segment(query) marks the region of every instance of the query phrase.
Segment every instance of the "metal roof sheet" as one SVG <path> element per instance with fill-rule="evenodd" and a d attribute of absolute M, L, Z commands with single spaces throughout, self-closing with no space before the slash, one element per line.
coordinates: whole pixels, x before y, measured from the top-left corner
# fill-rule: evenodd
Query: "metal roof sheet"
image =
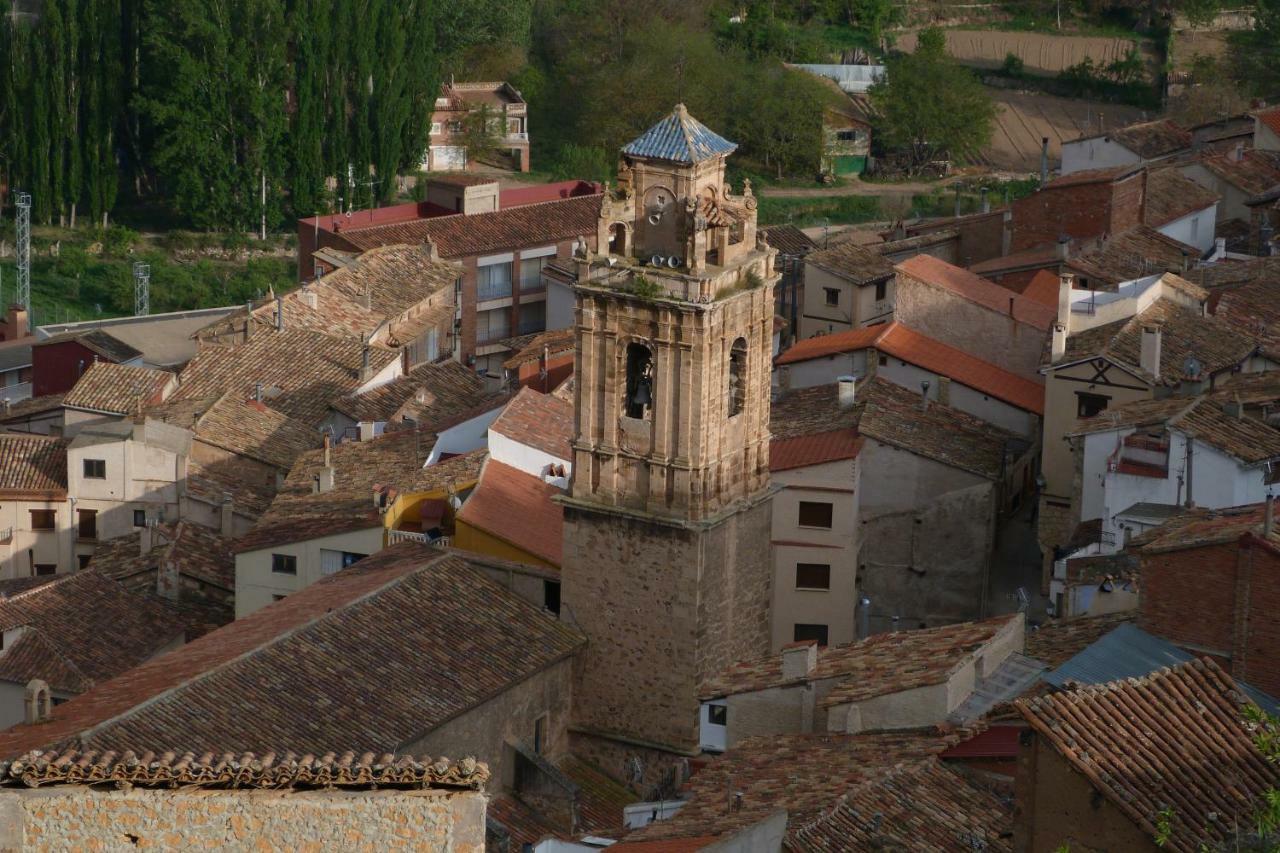
<path fill-rule="evenodd" d="M 673 111 L 623 148 L 622 153 L 627 155 L 657 159 L 686 164 L 692 164 L 732 153 L 738 146 L 723 138 L 689 115 L 683 104 L 677 104 Z"/>
<path fill-rule="evenodd" d="M 1194 659 L 1194 656 L 1166 640 L 1150 634 L 1130 623 L 1123 623 L 1056 669 L 1044 675 L 1043 679 L 1053 686 L 1062 687 L 1071 682 L 1092 685 L 1132 678 L 1144 677 L 1163 667 L 1171 667 Z M 1236 681 L 1240 688 L 1251 700 L 1272 715 L 1280 714 L 1280 702 L 1244 682 Z"/>

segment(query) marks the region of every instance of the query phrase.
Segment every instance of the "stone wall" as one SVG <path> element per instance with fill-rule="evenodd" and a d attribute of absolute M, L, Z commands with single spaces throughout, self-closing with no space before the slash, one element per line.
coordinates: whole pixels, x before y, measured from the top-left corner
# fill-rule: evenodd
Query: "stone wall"
<path fill-rule="evenodd" d="M 698 740 L 698 687 L 701 681 L 734 661 L 768 654 L 770 638 L 769 605 L 771 595 L 772 561 L 769 535 L 771 502 L 767 499 L 710 527 L 679 525 L 570 504 L 565 507 L 562 618 L 584 629 L 589 639 L 576 689 L 575 724 L 597 734 L 608 734 L 687 754 L 696 751 Z"/>
<path fill-rule="evenodd" d="M 342 850 L 423 850 L 480 853 L 484 850 L 485 794 L 472 791 L 425 790 L 415 791 L 302 792 L 202 790 L 101 790 L 78 786 L 57 786 L 35 789 L 0 790 L 0 851 L 66 850 L 132 851 L 138 849 L 249 851 L 266 849 L 303 851 Z"/>

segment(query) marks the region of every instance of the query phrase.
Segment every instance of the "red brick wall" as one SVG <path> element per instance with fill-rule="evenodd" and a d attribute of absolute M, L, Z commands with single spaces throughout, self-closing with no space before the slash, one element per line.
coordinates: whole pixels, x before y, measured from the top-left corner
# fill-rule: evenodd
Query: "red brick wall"
<path fill-rule="evenodd" d="M 1231 650 L 1236 590 L 1237 543 L 1230 543 L 1148 555 L 1142 558 L 1142 584 L 1139 625 L 1145 630 L 1179 644 L 1190 644 L 1207 649 L 1226 651 Z"/>
<path fill-rule="evenodd" d="M 1142 205 L 1145 174 L 1140 172 L 1117 183 L 1102 182 L 1042 190 L 1013 203 L 1013 219 L 1014 229 L 1011 252 L 1055 242 L 1065 233 L 1073 238 L 1085 238 L 1117 233 L 1142 223 Z"/>
<path fill-rule="evenodd" d="M 73 340 L 32 347 L 33 375 L 33 396 L 37 397 L 49 394 L 65 393 L 73 387 L 86 369 L 97 359 L 102 360 L 96 353 Z"/>
<path fill-rule="evenodd" d="M 1233 663 L 1234 674 L 1258 689 L 1274 697 L 1280 696 L 1280 556 L 1265 546 L 1242 547 L 1242 568 L 1249 572 L 1248 590 L 1242 590 L 1241 611 L 1248 614 L 1247 622 L 1242 625 Z"/>

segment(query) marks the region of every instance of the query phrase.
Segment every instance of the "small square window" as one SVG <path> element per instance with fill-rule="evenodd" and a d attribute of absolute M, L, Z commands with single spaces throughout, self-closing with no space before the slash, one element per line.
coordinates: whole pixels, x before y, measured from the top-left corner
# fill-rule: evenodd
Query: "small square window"
<path fill-rule="evenodd" d="M 52 530 L 56 528 L 56 511 L 47 509 L 39 509 L 35 510 L 30 510 L 31 524 L 31 530 Z"/>
<path fill-rule="evenodd" d="M 835 288 L 824 288 L 824 290 L 826 305 L 831 306 L 835 306 L 839 304 L 840 290 Z"/>
<path fill-rule="evenodd" d="M 819 645 L 824 646 L 828 645 L 828 626 L 824 624 L 794 624 L 794 640 L 797 642 L 816 640 Z"/>
<path fill-rule="evenodd" d="M 89 565 L 93 555 L 82 554 L 77 556 L 78 566 L 80 570 L 86 569 Z"/>
<path fill-rule="evenodd" d="M 272 594 L 272 601 L 273 603 L 281 601 L 287 596 L 283 594 Z"/>
<path fill-rule="evenodd" d="M 798 526 L 831 529 L 833 520 L 833 507 L 831 503 L 802 501 L 799 503 L 798 518 Z"/>
<path fill-rule="evenodd" d="M 723 726 L 727 726 L 727 705 L 717 704 L 712 704 L 708 706 L 708 723 L 712 725 Z"/>
<path fill-rule="evenodd" d="M 293 555 L 281 554 L 272 554 L 272 562 L 271 569 L 272 573 L 290 575 L 297 575 L 297 557 Z"/>
<path fill-rule="evenodd" d="M 1109 398 L 1105 396 L 1101 395 L 1077 392 L 1078 404 L 1078 409 L 1077 416 L 1081 418 L 1086 418 L 1095 416 L 1108 408 Z"/>
<path fill-rule="evenodd" d="M 105 460 L 95 459 L 83 459 L 83 477 L 91 479 L 105 479 L 106 475 L 106 464 Z"/>
<path fill-rule="evenodd" d="M 830 589 L 830 565 L 826 564 L 804 563 L 797 563 L 796 568 L 796 589 L 825 590 Z"/>
<path fill-rule="evenodd" d="M 56 574 L 57 567 L 56 564 L 35 564 L 34 569 L 34 574 L 37 576 L 48 576 Z"/>
<path fill-rule="evenodd" d="M 133 527 L 145 527 L 147 523 L 145 510 L 133 510 Z"/>
<path fill-rule="evenodd" d="M 888 358 L 884 355 L 880 355 L 878 358 L 878 362 L 879 366 L 887 366 L 888 362 Z"/>

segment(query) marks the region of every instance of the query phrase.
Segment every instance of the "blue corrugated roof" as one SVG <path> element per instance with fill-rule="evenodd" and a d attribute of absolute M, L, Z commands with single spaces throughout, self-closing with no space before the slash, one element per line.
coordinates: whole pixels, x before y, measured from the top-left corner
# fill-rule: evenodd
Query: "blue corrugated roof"
<path fill-rule="evenodd" d="M 1043 680 L 1057 687 L 1062 687 L 1069 682 L 1093 685 L 1129 678 L 1142 678 L 1163 667 L 1170 667 L 1193 659 L 1192 655 L 1164 639 L 1152 635 L 1129 623 L 1123 623 L 1054 670 L 1043 675 Z M 1242 691 L 1256 704 L 1271 714 L 1280 714 L 1280 702 L 1244 682 L 1237 682 Z"/>
<path fill-rule="evenodd" d="M 729 154 L 736 150 L 737 145 L 723 138 L 689 115 L 683 104 L 677 104 L 673 111 L 634 140 L 623 147 L 622 152 L 626 155 L 664 160 L 685 164 L 693 164 L 715 157 Z"/>

